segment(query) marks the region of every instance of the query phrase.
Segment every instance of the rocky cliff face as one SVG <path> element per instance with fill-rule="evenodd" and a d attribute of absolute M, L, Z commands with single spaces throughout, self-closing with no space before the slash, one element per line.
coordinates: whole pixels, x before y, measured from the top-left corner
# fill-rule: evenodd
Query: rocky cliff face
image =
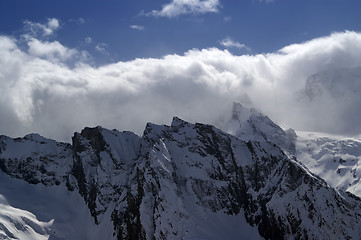
<path fill-rule="evenodd" d="M 58 184 L 66 186 L 69 191 L 78 192 L 85 201 L 96 225 L 109 221 L 113 226 L 113 239 L 216 239 L 216 233 L 230 234 L 230 230 L 224 231 L 220 224 L 214 224 L 220 219 L 238 224 L 243 221 L 242 228 L 233 228 L 229 239 L 243 237 L 257 239 L 262 237 L 266 239 L 357 239 L 360 235 L 361 201 L 355 196 L 338 192 L 317 176 L 312 174 L 299 163 L 285 154 L 283 150 L 273 142 L 264 140 L 256 141 L 259 136 L 252 136 L 247 140 L 230 135 L 212 126 L 198 123 L 192 124 L 174 117 L 171 126 L 147 124 L 142 138 L 130 132 L 120 132 L 99 127 L 93 128 L 86 128 L 80 133 L 75 133 L 72 145 L 59 143 L 36 136 L 17 139 L 1 137 L 0 164 L 2 170 L 11 176 L 23 179 L 33 184 L 41 183 L 50 186 Z M 262 129 L 253 124 L 255 132 L 262 133 Z"/>

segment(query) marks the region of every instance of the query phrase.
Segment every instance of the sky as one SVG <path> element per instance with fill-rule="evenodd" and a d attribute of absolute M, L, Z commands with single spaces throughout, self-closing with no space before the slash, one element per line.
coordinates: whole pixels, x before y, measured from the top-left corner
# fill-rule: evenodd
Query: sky
<path fill-rule="evenodd" d="M 0 3 L 0 133 L 14 137 L 33 132 L 62 141 L 69 141 L 73 133 L 87 126 L 100 126 L 133 131 L 141 135 L 146 122 L 169 124 L 174 115 L 192 122 L 198 121 L 217 125 L 226 120 L 233 101 L 259 109 L 283 127 L 345 135 L 361 135 L 361 124 L 359 124 L 361 92 L 361 2 L 354 0 L 305 1 L 265 0 L 150 0 L 129 1 L 61 0 L 46 1 L 6 0 Z"/>

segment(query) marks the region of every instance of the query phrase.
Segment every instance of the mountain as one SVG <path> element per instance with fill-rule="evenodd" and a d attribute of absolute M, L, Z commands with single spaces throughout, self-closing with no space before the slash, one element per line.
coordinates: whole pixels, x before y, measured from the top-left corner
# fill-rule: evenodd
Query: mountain
<path fill-rule="evenodd" d="M 307 167 L 310 171 L 323 179 L 331 186 L 343 192 L 349 192 L 361 198 L 361 186 L 360 182 L 361 176 L 361 168 L 358 167 L 361 165 L 361 139 L 314 132 L 309 132 L 295 131 L 291 129 L 285 131 L 266 116 L 254 109 L 245 108 L 240 103 L 234 103 L 231 120 L 227 124 L 223 124 L 222 129 L 244 140 L 268 141 L 277 145 L 286 153 L 297 158 L 296 160 Z M 343 75 L 342 72 L 338 75 Z"/>
<path fill-rule="evenodd" d="M 210 125 L 189 123 L 175 117 L 170 126 L 147 123 L 142 138 L 130 132 L 121 132 L 100 127 L 86 128 L 72 137 L 72 144 L 59 143 L 35 134 L 16 139 L 0 136 L 0 158 L 1 176 L 0 192 L 12 206 L 31 212 L 51 230 L 49 239 L 258 239 L 356 239 L 360 237 L 361 200 L 352 194 L 336 190 L 310 171 L 288 152 L 294 149 L 288 139 L 294 139 L 295 135 L 291 131 L 285 132 L 266 117 L 253 111 L 248 112 L 251 120 L 242 126 L 248 131 L 246 135 L 238 131 L 239 137 L 228 134 Z M 244 110 L 236 105 L 233 121 L 243 124 Z M 29 202 L 25 201 L 23 193 L 29 195 Z M 7 228 L 6 236 L 10 238 L 11 229 Z"/>

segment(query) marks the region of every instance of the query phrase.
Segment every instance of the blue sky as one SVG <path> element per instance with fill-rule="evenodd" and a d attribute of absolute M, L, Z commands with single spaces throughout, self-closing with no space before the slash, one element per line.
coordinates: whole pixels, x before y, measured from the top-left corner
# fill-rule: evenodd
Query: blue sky
<path fill-rule="evenodd" d="M 101 126 L 112 129 L 129 130 L 141 135 L 147 122 L 169 124 L 174 115 L 192 122 L 204 122 L 220 126 L 230 115 L 233 101 L 257 108 L 285 128 L 291 127 L 297 130 L 316 131 L 335 134 L 360 135 L 361 97 L 361 2 L 354 0 L 306 0 L 302 1 L 284 0 L 151 0 L 128 1 L 112 0 L 103 1 L 85 0 L 3 0 L 0 4 L 0 135 L 22 136 L 33 131 L 58 140 L 69 141 L 73 133 L 87 126 Z"/>
<path fill-rule="evenodd" d="M 223 48 L 221 41 L 228 38 L 245 46 L 244 48 L 228 47 L 234 54 L 251 54 L 273 52 L 289 44 L 298 43 L 338 31 L 351 30 L 360 31 L 361 27 L 360 14 L 361 2 L 356 0 L 330 0 L 326 1 L 316 0 L 293 1 L 285 0 L 264 1 L 254 0 L 223 0 L 215 1 L 213 8 L 209 11 L 199 12 L 195 9 L 179 15 L 159 16 L 151 15 L 151 11 L 160 11 L 164 5 L 171 4 L 171 0 L 139 0 L 135 1 L 125 0 L 109 0 L 105 1 L 85 0 L 57 0 L 53 1 L 41 0 L 34 1 L 14 0 L 10 1 L 6 0 L 0 2 L 0 33 L 11 35 L 20 34 L 24 26 L 24 21 L 39 22 L 45 22 L 49 18 L 55 18 L 59 20 L 61 26 L 54 37 L 67 47 L 85 50 L 93 55 L 97 64 L 137 58 L 152 57 L 160 57 L 167 54 L 181 54 L 193 48 L 203 49 L 212 47 Z"/>

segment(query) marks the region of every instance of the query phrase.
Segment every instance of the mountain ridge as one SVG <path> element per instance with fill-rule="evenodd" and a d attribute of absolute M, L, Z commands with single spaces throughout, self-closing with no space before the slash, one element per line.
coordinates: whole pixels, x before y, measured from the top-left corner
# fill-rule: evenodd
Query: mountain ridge
<path fill-rule="evenodd" d="M 0 136 L 0 168 L 7 174 L 36 185 L 41 184 L 49 188 L 60 187 L 80 195 L 93 219 L 95 225 L 112 224 L 112 236 L 108 239 L 203 239 L 212 239 L 210 232 L 228 234 L 223 230 L 210 228 L 218 218 L 231 222 L 237 219 L 234 224 L 240 229 L 247 229 L 246 233 L 235 230 L 230 233 L 230 240 L 240 236 L 257 239 L 263 238 L 268 239 L 327 239 L 356 239 L 360 232 L 360 199 L 351 194 L 345 194 L 332 188 L 323 180 L 312 173 L 273 142 L 261 131 L 255 131 L 253 137 L 264 137 L 259 141 L 249 140 L 245 141 L 224 132 L 210 125 L 198 123 L 192 124 L 175 117 L 170 126 L 147 123 L 142 137 L 129 132 L 121 132 L 100 127 L 86 128 L 73 136 L 73 144 L 58 143 L 35 135 L 16 140 L 4 136 Z M 259 115 L 269 126 L 273 127 L 263 115 Z M 18 148 L 24 149 L 19 153 Z"/>

